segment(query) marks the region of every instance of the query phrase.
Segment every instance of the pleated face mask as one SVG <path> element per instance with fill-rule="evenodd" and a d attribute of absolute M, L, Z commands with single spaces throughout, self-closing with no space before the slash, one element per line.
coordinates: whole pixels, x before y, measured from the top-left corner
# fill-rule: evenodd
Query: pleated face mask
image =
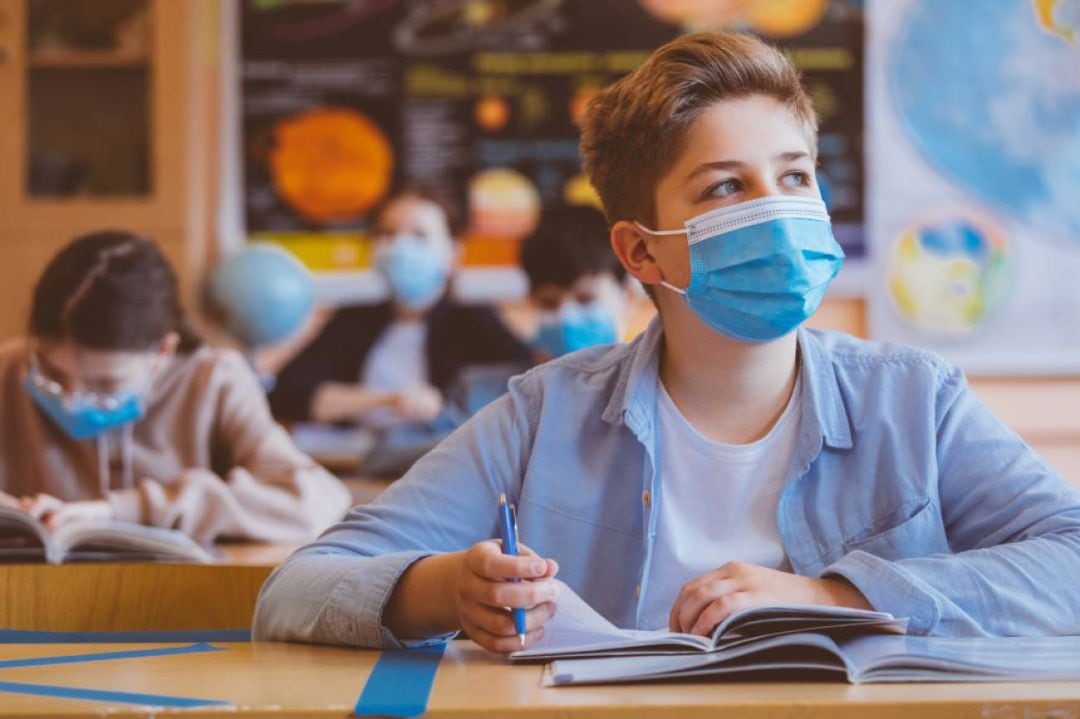
<path fill-rule="evenodd" d="M 663 282 L 664 286 L 684 296 L 691 310 L 711 328 L 737 340 L 748 342 L 764 342 L 779 338 L 793 331 L 816 311 L 843 262 L 844 254 L 833 235 L 829 216 L 823 201 L 817 198 L 777 196 L 761 198 L 701 214 L 685 221 L 686 230 L 656 231 L 635 223 L 640 230 L 655 236 L 686 235 L 689 246 L 691 279 L 685 290 Z"/>

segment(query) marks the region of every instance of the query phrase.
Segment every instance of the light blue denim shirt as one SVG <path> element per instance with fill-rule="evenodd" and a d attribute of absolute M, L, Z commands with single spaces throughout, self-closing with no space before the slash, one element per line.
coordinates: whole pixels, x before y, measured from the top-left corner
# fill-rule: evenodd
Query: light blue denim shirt
<path fill-rule="evenodd" d="M 954 635 L 1080 634 L 1080 496 L 975 397 L 958 369 L 923 351 L 854 339 L 843 334 L 803 329 L 798 334 L 803 391 L 800 436 L 776 514 L 783 544 L 795 573 L 808 576 L 840 575 L 856 585 L 876 609 L 910 618 L 911 633 Z M 255 638 L 390 647 L 402 646 L 380 620 L 398 577 L 415 561 L 430 554 L 460 550 L 497 535 L 497 498 L 502 491 L 517 504 L 520 541 L 560 564 L 559 576 L 611 622 L 624 627 L 639 626 L 663 490 L 655 427 L 661 324 L 657 321 L 631 344 L 590 349 L 555 360 L 514 379 L 508 392 L 455 432 L 371 504 L 360 507 L 277 569 L 262 589 L 254 620 Z"/>

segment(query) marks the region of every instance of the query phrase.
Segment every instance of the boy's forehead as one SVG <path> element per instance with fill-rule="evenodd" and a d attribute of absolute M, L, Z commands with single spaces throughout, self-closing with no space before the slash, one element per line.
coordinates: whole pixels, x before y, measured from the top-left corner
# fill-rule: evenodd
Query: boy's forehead
<path fill-rule="evenodd" d="M 748 164 L 762 164 L 786 153 L 803 152 L 813 156 L 812 138 L 807 136 L 807 129 L 790 108 L 778 100 L 764 96 L 751 97 L 720 101 L 704 109 L 688 128 L 673 170 L 686 174 L 702 163 L 733 161 Z"/>

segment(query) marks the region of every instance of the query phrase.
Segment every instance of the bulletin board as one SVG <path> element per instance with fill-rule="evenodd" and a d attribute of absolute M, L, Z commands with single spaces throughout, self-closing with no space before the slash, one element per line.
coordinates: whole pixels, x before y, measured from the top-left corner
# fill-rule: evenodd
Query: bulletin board
<path fill-rule="evenodd" d="M 582 174 L 578 156 L 578 123 L 590 98 L 606 84 L 637 67 L 659 45 L 688 31 L 728 27 L 757 33 L 786 50 L 803 73 L 821 119 L 819 180 L 850 266 L 858 266 L 865 255 L 863 177 L 863 14 L 860 0 L 452 0 L 244 0 L 238 22 L 243 221 L 247 238 L 281 243 L 319 274 L 363 271 L 371 265 L 368 230 L 372 212 L 394 187 L 418 181 L 440 185 L 457 201 L 467 222 L 461 291 L 491 299 L 519 294 L 523 286 L 516 264 L 519 240 L 533 229 L 544 206 L 559 202 L 597 203 L 594 191 Z"/>

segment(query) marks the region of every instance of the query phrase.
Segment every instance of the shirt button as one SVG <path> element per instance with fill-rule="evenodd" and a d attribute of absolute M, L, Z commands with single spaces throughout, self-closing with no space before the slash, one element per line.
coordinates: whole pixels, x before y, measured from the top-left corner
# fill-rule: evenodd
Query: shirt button
<path fill-rule="evenodd" d="M 649 490 L 645 490 L 643 494 L 642 500 L 645 507 L 649 507 L 651 503 L 651 494 Z"/>
<path fill-rule="evenodd" d="M 641 592 L 641 586 L 639 585 L 638 584 L 635 588 L 634 592 L 635 598 L 640 598 Z"/>

